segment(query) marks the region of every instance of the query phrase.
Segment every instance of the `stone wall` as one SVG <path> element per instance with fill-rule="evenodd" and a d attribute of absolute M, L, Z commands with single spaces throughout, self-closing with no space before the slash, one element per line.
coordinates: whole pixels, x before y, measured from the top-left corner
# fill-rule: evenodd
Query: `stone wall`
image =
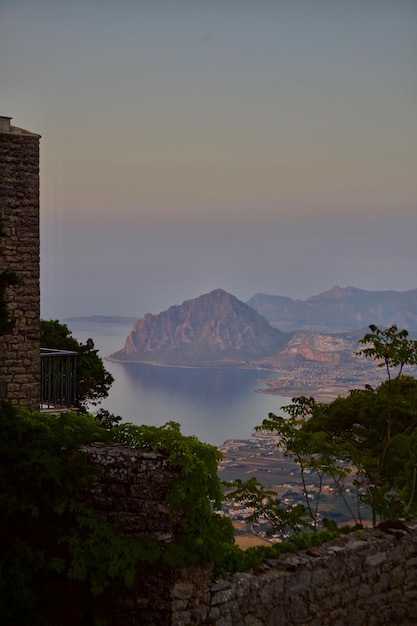
<path fill-rule="evenodd" d="M 136 583 L 129 593 L 114 599 L 114 613 L 108 616 L 109 626 L 194 626 L 206 624 L 221 626 L 291 626 L 299 625 L 322 626 L 378 626 L 384 624 L 410 626 L 416 623 L 417 607 L 417 521 L 398 529 L 369 529 L 343 537 L 311 550 L 281 556 L 264 564 L 255 571 L 233 574 L 217 580 L 213 579 L 211 564 L 180 570 L 147 566 L 140 569 Z M 173 473 L 167 458 L 122 446 L 111 448 L 99 445 L 87 447 L 89 461 L 100 468 L 100 473 L 90 501 L 94 508 L 117 529 L 142 539 L 151 536 L 162 542 L 169 541 L 184 529 L 186 522 L 181 512 L 166 504 L 165 499 Z"/>
<path fill-rule="evenodd" d="M 114 529 L 146 542 L 150 537 L 163 544 L 171 540 L 185 529 L 186 521 L 181 511 L 166 503 L 166 498 L 174 473 L 168 461 L 164 456 L 124 446 L 109 447 L 101 444 L 86 447 L 89 463 L 100 469 L 94 488 L 87 496 L 87 500 L 101 518 L 107 520 Z M 116 598 L 110 600 L 110 605 L 115 607 L 114 614 L 106 616 L 110 626 L 138 626 L 145 624 L 165 625 L 171 623 L 172 604 L 171 599 L 171 590 L 175 582 L 176 573 L 167 568 L 142 566 L 138 573 L 138 579 L 129 593 L 122 595 L 119 588 Z"/>
<path fill-rule="evenodd" d="M 214 582 L 211 586 L 207 622 L 197 621 L 193 608 L 173 612 L 172 625 L 181 626 L 194 624 L 211 623 L 221 626 L 292 626 L 299 625 L 322 626 L 378 626 L 382 625 L 411 626 L 417 622 L 417 523 L 407 524 L 408 532 L 401 532 L 396 536 L 380 530 L 372 529 L 340 538 L 313 550 L 293 555 L 283 555 L 278 558 L 267 562 L 256 572 L 239 573 Z M 187 601 L 186 595 L 182 594 L 183 603 Z"/>
<path fill-rule="evenodd" d="M 13 270 L 20 276 L 21 284 L 7 288 L 6 295 L 10 312 L 16 319 L 16 325 L 11 335 L 0 337 L 0 397 L 11 401 L 25 403 L 30 409 L 39 409 L 40 355 L 39 320 L 40 316 L 39 257 L 40 252 L 39 221 L 39 136 L 10 125 L 10 118 L 0 117 L 0 216 L 6 219 L 5 228 L 5 237 L 1 240 L 0 271 L 6 268 Z"/>

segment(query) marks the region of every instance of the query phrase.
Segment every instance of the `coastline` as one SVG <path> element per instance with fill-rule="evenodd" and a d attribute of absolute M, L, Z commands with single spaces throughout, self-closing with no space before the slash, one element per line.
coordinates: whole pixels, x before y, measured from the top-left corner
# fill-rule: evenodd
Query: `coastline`
<path fill-rule="evenodd" d="M 302 386 L 297 384 L 291 385 L 291 383 L 283 385 L 280 382 L 278 378 L 276 381 L 266 380 L 265 383 L 270 388 L 262 389 L 257 389 L 256 392 L 261 393 L 286 397 L 291 398 L 304 396 L 313 397 L 317 402 L 324 403 L 329 403 L 339 397 L 347 395 L 350 389 L 349 387 L 337 386 L 330 386 L 328 387 L 319 385 L 315 386 Z"/>
<path fill-rule="evenodd" d="M 157 367 L 173 368 L 192 369 L 236 369 L 256 371 L 266 371 L 271 372 L 271 368 L 264 368 L 260 366 L 245 364 L 245 365 L 234 362 L 228 362 L 212 364 L 211 363 L 196 365 L 192 365 L 164 363 L 156 361 L 132 360 L 114 358 L 112 354 L 102 358 L 106 361 L 119 363 L 147 365 Z"/>
<path fill-rule="evenodd" d="M 346 397 L 352 389 L 363 389 L 365 385 L 378 386 L 384 380 L 383 373 L 371 363 L 359 362 L 333 363 L 317 361 L 291 362 L 282 360 L 278 361 L 260 361 L 201 363 L 197 365 L 176 364 L 164 363 L 158 361 L 130 360 L 115 357 L 114 353 L 104 359 L 111 362 L 128 363 L 163 368 L 193 369 L 200 370 L 211 369 L 259 371 L 269 376 L 261 379 L 263 387 L 254 390 L 259 393 L 285 397 L 290 399 L 303 396 L 312 397 L 318 402 L 327 404 L 339 397 Z"/>
<path fill-rule="evenodd" d="M 291 398 L 303 396 L 314 397 L 318 402 L 329 403 L 338 397 L 347 395 L 352 386 L 340 384 L 334 381 L 335 384 L 331 384 L 330 380 L 324 381 L 323 371 L 315 383 L 309 382 L 300 382 L 300 372 L 295 376 L 291 376 L 291 370 L 280 368 L 272 369 L 270 364 L 264 367 L 260 364 L 252 363 L 244 363 L 228 362 L 215 364 L 185 365 L 162 363 L 158 361 L 131 360 L 116 358 L 112 354 L 104 358 L 105 361 L 128 364 L 143 365 L 162 368 L 191 369 L 236 369 L 252 371 L 267 372 L 273 376 L 275 374 L 278 378 L 269 378 L 261 381 L 268 387 L 256 389 L 254 392 Z"/>

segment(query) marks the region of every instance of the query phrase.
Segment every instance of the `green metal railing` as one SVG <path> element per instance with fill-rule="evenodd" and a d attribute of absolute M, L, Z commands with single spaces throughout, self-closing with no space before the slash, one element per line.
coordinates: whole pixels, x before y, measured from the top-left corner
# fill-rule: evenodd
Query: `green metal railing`
<path fill-rule="evenodd" d="M 77 352 L 45 348 L 41 348 L 41 391 L 40 404 L 41 410 L 66 409 L 74 407 L 76 402 L 76 362 Z"/>

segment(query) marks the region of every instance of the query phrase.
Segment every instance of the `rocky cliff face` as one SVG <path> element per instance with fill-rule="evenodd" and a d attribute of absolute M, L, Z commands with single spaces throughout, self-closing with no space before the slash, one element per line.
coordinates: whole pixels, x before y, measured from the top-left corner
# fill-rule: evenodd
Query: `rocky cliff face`
<path fill-rule="evenodd" d="M 210 293 L 185 302 L 179 306 L 173 306 L 158 315 L 148 314 L 136 322 L 122 350 L 112 355 L 112 359 L 131 361 L 157 363 L 171 365 L 235 365 L 243 366 L 249 362 L 279 352 L 286 344 L 292 335 L 273 328 L 264 317 L 247 305 L 220 288 Z"/>
<path fill-rule="evenodd" d="M 295 357 L 300 356 L 309 361 L 324 363 L 328 363 L 337 365 L 355 361 L 355 352 L 358 348 L 358 337 L 342 335 L 331 335 L 320 333 L 297 332 L 280 354 L 281 358 L 289 356 Z"/>

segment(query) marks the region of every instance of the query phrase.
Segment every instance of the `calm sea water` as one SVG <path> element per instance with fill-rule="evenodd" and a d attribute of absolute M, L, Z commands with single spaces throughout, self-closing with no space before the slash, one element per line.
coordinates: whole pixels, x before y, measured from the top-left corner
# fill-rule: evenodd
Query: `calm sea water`
<path fill-rule="evenodd" d="M 249 439 L 256 425 L 260 425 L 270 412 L 279 412 L 281 407 L 290 403 L 291 399 L 255 392 L 267 386 L 262 381 L 271 375 L 262 371 L 208 368 L 175 368 L 105 361 L 106 369 L 111 372 L 115 380 L 108 397 L 100 406 L 132 423 L 160 426 L 169 421 L 178 422 L 184 435 L 196 435 L 201 441 L 219 446 L 227 439 Z M 72 321 L 66 322 L 75 337 L 82 342 L 91 337 L 102 358 L 122 348 L 132 326 L 104 324 L 93 325 L 89 322 Z"/>

